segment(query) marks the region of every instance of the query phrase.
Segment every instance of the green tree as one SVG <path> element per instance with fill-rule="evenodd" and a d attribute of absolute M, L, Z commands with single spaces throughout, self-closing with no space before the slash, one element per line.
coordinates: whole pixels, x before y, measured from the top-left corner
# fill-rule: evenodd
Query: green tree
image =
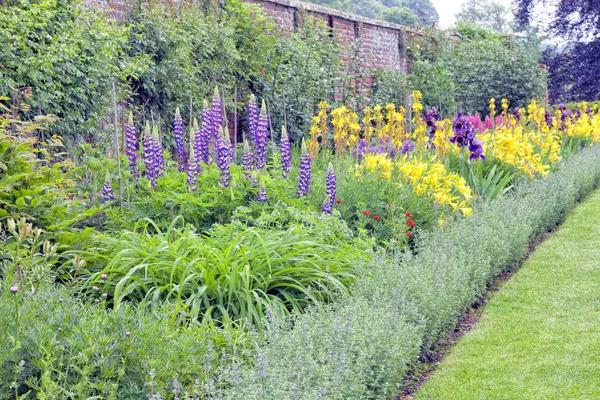
<path fill-rule="evenodd" d="M 379 18 L 386 21 L 402 25 L 409 26 L 414 26 L 418 24 L 418 19 L 414 12 L 410 9 L 405 7 L 392 7 L 385 10 L 379 14 Z"/>
<path fill-rule="evenodd" d="M 462 10 L 456 15 L 457 23 L 471 23 L 491 30 L 497 33 L 511 33 L 513 30 L 513 20 L 509 9 L 501 4 L 493 0 L 468 0 L 462 4 Z"/>

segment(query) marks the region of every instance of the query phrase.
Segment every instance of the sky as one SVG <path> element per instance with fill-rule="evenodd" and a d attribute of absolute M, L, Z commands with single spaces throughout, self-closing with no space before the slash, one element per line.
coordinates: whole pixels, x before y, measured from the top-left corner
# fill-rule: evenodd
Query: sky
<path fill-rule="evenodd" d="M 439 15 L 440 19 L 440 26 L 443 28 L 447 28 L 451 26 L 455 23 L 455 16 L 461 9 L 461 5 L 464 0 L 431 0 L 436 9 Z M 511 0 L 496 0 L 497 2 L 502 4 L 508 7 L 511 5 Z"/>

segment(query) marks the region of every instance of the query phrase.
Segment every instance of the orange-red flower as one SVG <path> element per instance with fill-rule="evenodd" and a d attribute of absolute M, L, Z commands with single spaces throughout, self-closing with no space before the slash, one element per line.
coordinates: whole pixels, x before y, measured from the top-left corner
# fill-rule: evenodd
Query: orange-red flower
<path fill-rule="evenodd" d="M 375 215 L 373 218 L 375 219 L 373 220 L 380 220 L 381 219 L 379 215 Z"/>
<path fill-rule="evenodd" d="M 368 210 L 364 210 L 366 211 L 363 211 L 363 214 L 367 216 L 371 214 L 372 213 Z"/>
<path fill-rule="evenodd" d="M 412 229 L 415 225 L 414 221 L 412 219 L 408 219 L 407 223 Z"/>

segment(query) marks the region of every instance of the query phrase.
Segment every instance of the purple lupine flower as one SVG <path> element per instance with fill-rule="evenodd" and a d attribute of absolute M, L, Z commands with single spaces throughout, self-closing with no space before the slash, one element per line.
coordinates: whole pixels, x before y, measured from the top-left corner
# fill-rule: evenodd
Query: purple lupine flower
<path fill-rule="evenodd" d="M 219 127 L 219 136 L 217 142 L 217 157 L 216 162 L 219 169 L 221 177 L 220 182 L 223 187 L 228 187 L 230 178 L 230 166 L 229 162 L 230 158 L 230 152 L 229 145 L 227 142 L 229 139 L 225 137 L 222 127 Z"/>
<path fill-rule="evenodd" d="M 105 181 L 101 188 L 102 194 L 103 197 L 106 202 L 114 200 L 115 198 L 110 181 L 110 177 L 108 173 L 109 172 L 107 172 Z"/>
<path fill-rule="evenodd" d="M 155 165 L 154 163 L 155 171 L 155 179 L 164 175 L 165 167 L 165 162 L 162 145 L 158 129 L 158 126 L 153 126 L 152 133 L 154 147 L 154 151 Z"/>
<path fill-rule="evenodd" d="M 257 123 L 257 127 L 255 135 L 255 145 L 254 143 L 256 157 L 256 161 L 257 169 L 264 169 L 266 165 L 267 156 L 268 140 L 268 116 L 266 110 L 266 105 L 264 100 L 262 101 L 261 110 L 258 119 Z"/>
<path fill-rule="evenodd" d="M 176 157 L 179 164 L 179 171 L 182 172 L 185 170 L 185 164 L 186 154 L 184 132 L 184 123 L 181 117 L 179 108 L 176 108 L 175 116 L 173 124 L 174 139 L 175 145 Z"/>
<path fill-rule="evenodd" d="M 260 185 L 258 193 L 257 200 L 259 202 L 267 202 L 268 200 L 265 183 L 263 178 L 261 178 L 260 181 Z"/>
<path fill-rule="evenodd" d="M 268 136 L 268 116 L 266 110 L 266 105 L 263 99 L 260 114 L 258 118 L 257 128 L 254 147 L 255 147 L 256 165 L 257 169 L 264 170 L 267 160 Z"/>
<path fill-rule="evenodd" d="M 245 179 L 250 179 L 251 173 L 253 169 L 254 163 L 254 156 L 251 150 L 249 145 L 248 140 L 245 139 L 244 141 L 242 157 L 242 168 Z"/>
<path fill-rule="evenodd" d="M 307 196 L 308 194 L 310 184 L 311 172 L 311 160 L 307 150 L 304 140 L 302 142 L 302 153 L 300 159 L 300 176 L 297 194 L 298 197 Z"/>
<path fill-rule="evenodd" d="M 328 214 L 332 214 L 332 208 L 334 204 L 336 195 L 336 177 L 333 165 L 329 162 L 326 178 L 326 197 L 323 203 L 322 208 L 322 212 Z"/>
<path fill-rule="evenodd" d="M 414 150 L 416 144 L 409 139 L 406 139 L 402 144 L 400 151 L 402 155 L 407 154 Z"/>
<path fill-rule="evenodd" d="M 195 140 L 194 142 L 195 133 L 193 129 L 190 129 L 190 145 L 189 154 L 186 171 L 187 173 L 187 186 L 192 192 L 197 190 L 197 180 L 200 169 L 196 159 L 194 147 L 195 147 Z"/>
<path fill-rule="evenodd" d="M 125 143 L 126 145 L 125 152 L 127 157 L 129 161 L 130 172 L 134 179 L 138 179 L 140 175 L 137 164 L 137 160 L 138 156 L 137 154 L 138 148 L 138 137 L 137 132 L 134 125 L 132 113 L 130 111 L 129 116 L 128 123 L 126 127 Z"/>
<path fill-rule="evenodd" d="M 213 137 L 212 133 L 213 129 L 212 116 L 212 111 L 209 107 L 208 103 L 205 99 L 203 104 L 202 119 L 202 126 L 200 132 L 199 138 L 197 144 L 198 149 L 197 154 L 197 160 L 206 163 L 204 164 L 209 164 L 213 161 L 210 158 L 209 146 L 212 137 Z"/>
<path fill-rule="evenodd" d="M 248 106 L 248 133 L 250 142 L 251 142 L 253 146 L 256 142 L 256 135 L 258 127 L 259 112 L 258 107 L 255 96 L 251 94 Z"/>
<path fill-rule="evenodd" d="M 220 133 L 218 128 L 222 128 L 223 124 L 223 103 L 220 97 L 218 88 L 216 85 L 212 101 L 211 120 L 212 133 L 212 137 L 215 142 L 216 143 L 219 138 Z"/>
<path fill-rule="evenodd" d="M 157 172 L 155 150 L 156 149 L 150 127 L 149 122 L 147 122 L 144 134 L 143 145 L 143 157 L 145 169 L 144 174 L 149 181 L 152 187 L 157 187 L 156 182 Z"/>
<path fill-rule="evenodd" d="M 469 159 L 472 160 L 477 160 L 481 159 L 482 161 L 485 160 L 485 157 L 482 145 L 484 144 L 483 142 L 477 139 L 473 139 L 475 140 L 472 140 L 469 146 L 469 150 L 471 153 Z"/>
<path fill-rule="evenodd" d="M 458 113 L 457 117 L 452 120 L 454 136 L 448 140 L 453 143 L 460 147 L 464 147 L 468 146 L 475 136 L 475 130 L 471 124 L 461 110 Z"/>
<path fill-rule="evenodd" d="M 285 179 L 287 177 L 290 171 L 290 141 L 285 126 L 282 126 L 282 133 L 280 141 L 280 151 L 282 171 L 282 175 Z"/>
<path fill-rule="evenodd" d="M 545 121 L 549 128 L 553 126 L 553 115 L 551 111 L 550 110 L 546 110 L 545 113 Z"/>

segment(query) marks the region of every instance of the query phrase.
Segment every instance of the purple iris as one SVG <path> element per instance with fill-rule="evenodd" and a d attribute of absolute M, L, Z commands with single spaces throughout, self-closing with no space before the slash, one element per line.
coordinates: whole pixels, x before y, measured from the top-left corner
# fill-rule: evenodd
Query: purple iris
<path fill-rule="evenodd" d="M 476 132 L 461 109 L 458 113 L 457 117 L 452 120 L 452 125 L 454 136 L 449 139 L 451 143 L 455 143 L 458 147 L 464 147 L 468 146 L 475 136 Z"/>
<path fill-rule="evenodd" d="M 484 151 L 482 146 L 484 143 L 477 139 L 472 140 L 472 141 L 469 146 L 469 150 L 471 153 L 469 159 L 472 160 L 485 160 L 485 158 Z"/>
<path fill-rule="evenodd" d="M 410 139 L 406 139 L 402 144 L 400 151 L 402 155 L 407 154 L 414 150 L 415 146 L 414 141 L 413 143 Z"/>
<path fill-rule="evenodd" d="M 550 110 L 546 110 L 545 113 L 545 121 L 549 128 L 553 126 L 553 115 L 551 111 Z"/>
<path fill-rule="evenodd" d="M 429 137 L 429 141 L 428 146 L 430 148 L 435 149 L 435 145 L 432 143 L 435 137 L 436 131 L 437 131 L 437 127 L 436 123 L 440 120 L 440 118 L 435 107 L 433 107 L 423 116 L 423 120 L 426 124 L 428 132 Z"/>

